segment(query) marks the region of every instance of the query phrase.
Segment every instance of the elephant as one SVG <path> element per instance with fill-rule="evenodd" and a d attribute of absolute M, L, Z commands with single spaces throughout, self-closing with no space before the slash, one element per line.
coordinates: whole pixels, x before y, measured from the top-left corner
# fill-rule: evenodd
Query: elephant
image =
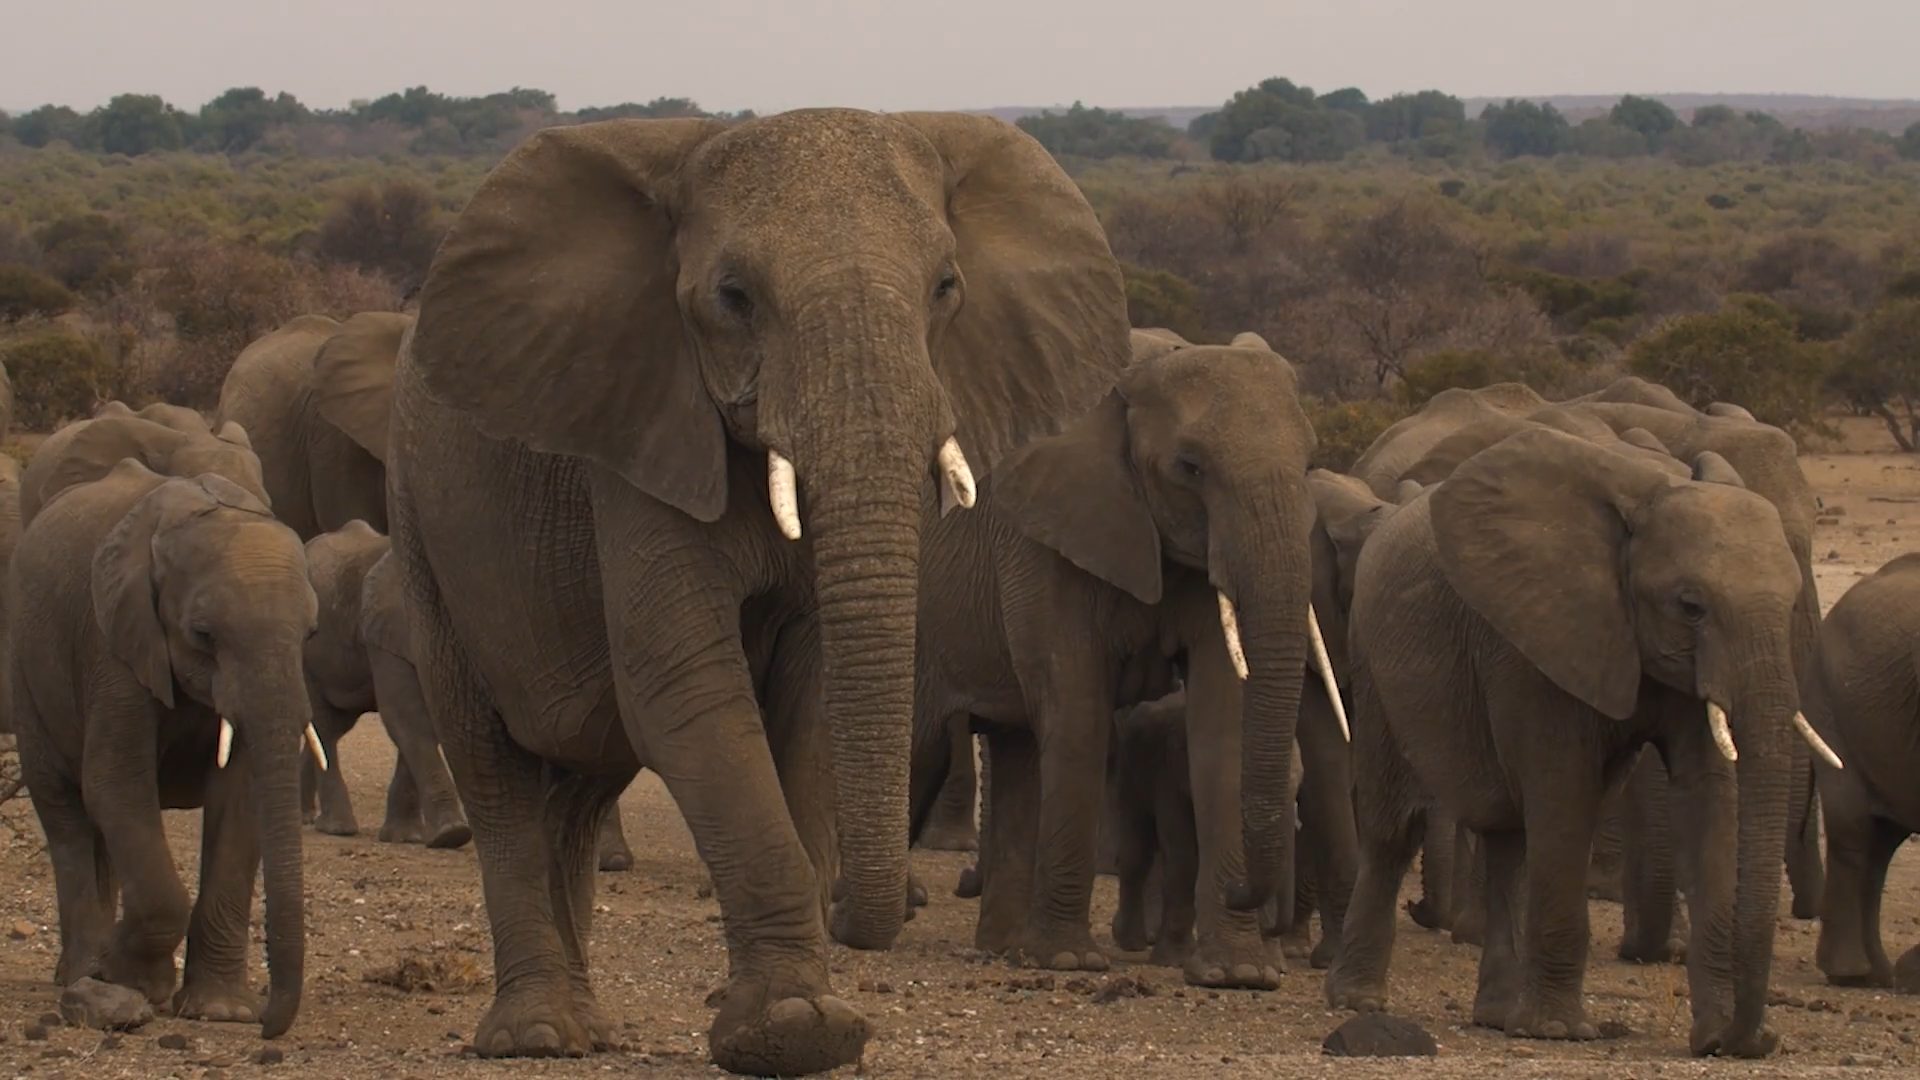
<path fill-rule="evenodd" d="M 219 419 L 239 423 L 252 437 L 275 513 L 306 541 L 360 519 L 384 534 L 388 525 L 385 466 L 396 354 L 414 316 L 397 312 L 361 312 L 342 322 L 320 315 L 300 315 L 247 346 L 235 360 L 222 385 L 217 410 Z"/>
<path fill-rule="evenodd" d="M 1920 737 L 1920 567 L 1920 554 L 1906 554 L 1891 561 L 1844 592 L 1822 623 L 1806 707 L 1807 717 L 1843 758 L 1843 769 L 1822 760 L 1817 766 L 1827 841 L 1827 865 L 1815 962 L 1831 984 L 1887 987 L 1920 993 L 1920 948 L 1911 949 L 1897 966 L 1890 964 L 1881 938 L 1881 900 L 1889 864 L 1898 847 L 1920 827 Z"/>
<path fill-rule="evenodd" d="M 1697 826 L 1688 831 L 1693 938 L 1688 953 L 1693 1052 L 1761 1057 L 1778 1042 L 1764 1026 L 1798 703 L 1791 636 L 1801 579 L 1778 510 L 1740 485 L 1716 455 L 1700 454 L 1690 479 L 1555 430 L 1528 427 L 1475 455 L 1380 526 L 1360 555 L 1351 634 L 1356 701 L 1354 754 L 1362 862 L 1326 994 L 1333 1007 L 1383 1008 L 1399 881 L 1412 855 L 1418 799 L 1431 794 L 1477 835 L 1486 850 L 1486 935 L 1473 1018 L 1517 1037 L 1594 1038 L 1581 995 L 1587 944 L 1586 862 L 1603 795 L 1648 742 L 1659 748 Z M 1523 915 L 1518 867 L 1526 856 Z"/>
<path fill-rule="evenodd" d="M 982 513 L 940 520 L 927 540 L 929 572 L 922 582 L 913 797 L 916 824 L 923 821 L 945 772 L 950 717 L 980 717 L 991 771 L 981 848 L 982 894 L 974 944 L 1057 969 L 1104 969 L 1109 961 L 1091 939 L 1089 907 L 1109 736 L 1115 709 L 1167 693 L 1174 664 L 1184 662 L 1199 852 L 1198 940 L 1183 966 L 1189 983 L 1274 989 L 1281 966 L 1260 935 L 1256 910 L 1277 896 L 1292 897 L 1292 794 L 1287 775 L 1311 634 L 1309 540 L 1314 508 L 1304 480 L 1314 438 L 1298 400 L 1291 366 L 1252 334 L 1232 346 L 1169 346 L 1132 361 L 1103 400 L 1059 434 L 1033 441 L 1007 458 L 980 489 Z"/>
<path fill-rule="evenodd" d="M 1115 943 L 1129 952 L 1151 948 L 1151 963 L 1179 967 L 1192 951 L 1199 855 L 1188 747 L 1185 690 L 1181 689 L 1159 699 L 1118 711 L 1115 716 L 1113 782 L 1120 794 L 1118 850 L 1119 902 L 1111 927 Z M 1290 784 L 1300 790 L 1304 773 L 1300 754 L 1291 757 Z M 1161 894 L 1156 906 L 1147 894 L 1157 876 Z"/>
<path fill-rule="evenodd" d="M 261 466 L 252 449 L 246 432 L 236 424 L 223 424 L 218 432 L 184 430 L 144 417 L 107 408 L 101 416 L 69 424 L 49 436 L 38 446 L 19 479 L 19 506 L 22 528 L 29 526 L 42 507 L 58 493 L 74 485 L 102 478 L 122 459 L 134 458 L 159 474 L 171 476 L 221 475 L 266 505 L 271 505 L 261 479 Z"/>
<path fill-rule="evenodd" d="M 215 474 L 168 479 L 129 458 L 100 479 L 66 489 L 23 531 L 11 570 L 10 590 L 19 617 L 37 631 L 15 641 L 10 661 L 22 772 L 49 845 L 60 913 L 61 952 L 54 976 L 62 986 L 89 975 L 132 988 L 181 1017 L 259 1024 L 267 1039 L 286 1033 L 299 1009 L 305 944 L 297 765 L 303 749 L 318 753 L 302 673 L 301 646 L 316 624 L 316 605 L 299 540 L 254 495 Z M 204 807 L 198 897 L 191 907 L 168 850 L 161 809 Z M 263 1004 L 250 984 L 246 955 L 255 875 L 263 870 L 270 991 Z M 185 936 L 185 972 L 177 994 L 174 952 Z"/>
<path fill-rule="evenodd" d="M 471 833 L 439 749 L 414 671 L 399 578 L 390 554 L 390 541 L 364 522 L 356 520 L 305 543 L 306 566 L 319 604 L 318 631 L 304 644 L 303 661 L 314 724 L 332 768 L 321 772 L 304 761 L 301 778 L 302 813 L 320 832 L 340 836 L 356 835 L 358 826 L 343 778 L 338 742 L 363 713 L 376 710 L 398 753 L 389 786 L 385 820 L 377 836 L 383 842 L 422 843 L 433 849 L 465 846 Z"/>
<path fill-rule="evenodd" d="M 916 846 L 930 850 L 977 851 L 979 835 L 977 817 L 978 771 L 976 767 L 976 746 L 969 716 L 953 718 L 947 735 L 950 740 L 946 778 L 928 818 L 915 840 Z"/>
<path fill-rule="evenodd" d="M 526 139 L 489 174 L 452 226 L 419 294 L 419 316 L 397 364 L 387 461 L 391 525 L 423 690 L 473 829 L 493 935 L 496 994 L 472 1041 L 481 1056 L 583 1054 L 612 1040 L 588 979 L 593 837 L 611 801 L 644 764 L 664 778 L 711 873 L 730 950 L 730 973 L 708 1036 L 713 1062 L 734 1072 L 802 1074 L 856 1061 L 872 1028 L 829 984 L 825 934 L 860 949 L 890 948 L 905 921 L 909 833 L 908 782 L 922 534 L 948 511 L 967 508 L 997 460 L 1091 406 L 1127 360 L 1128 332 L 1122 275 L 1090 206 L 1044 148 L 1013 125 L 970 115 L 807 109 L 744 120 L 620 120 L 549 129 Z"/>
<path fill-rule="evenodd" d="M 186 434 L 208 434 L 213 432 L 213 425 L 197 410 L 164 402 L 153 402 L 137 410 L 116 399 L 104 402 L 92 413 L 92 418 L 121 417 L 138 417 Z"/>
<path fill-rule="evenodd" d="M 9 682 L 10 668 L 5 661 L 10 633 L 11 603 L 5 583 L 6 568 L 10 565 L 20 532 L 19 492 L 20 470 L 18 462 L 10 455 L 0 453 L 0 734 L 11 734 L 13 730 L 11 718 L 12 700 Z"/>

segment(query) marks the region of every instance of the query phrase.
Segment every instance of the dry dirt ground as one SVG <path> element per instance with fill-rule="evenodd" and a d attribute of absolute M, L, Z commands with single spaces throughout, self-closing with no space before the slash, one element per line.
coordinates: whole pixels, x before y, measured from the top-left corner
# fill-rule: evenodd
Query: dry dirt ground
<path fill-rule="evenodd" d="M 639 863 L 630 874 L 602 875 L 593 951 L 600 994 L 628 1049 L 575 1062 L 477 1062 L 460 1052 L 487 1000 L 488 940 L 473 851 L 437 852 L 374 843 L 392 747 L 371 718 L 347 738 L 342 755 L 365 834 L 350 839 L 308 834 L 309 987 L 296 1029 L 275 1044 L 285 1061 L 264 1067 L 256 1027 L 161 1020 L 116 1039 L 59 1026 L 38 1041 L 27 1030 L 57 1005 L 51 974 L 58 944 L 53 885 L 38 826 L 24 798 L 5 807 L 0 838 L 0 1004 L 0 1076 L 193 1078 L 268 1074 L 368 1078 L 707 1075 L 704 998 L 724 977 L 717 914 L 685 829 L 662 787 L 649 774 L 627 793 L 620 808 Z M 1297 964 L 1276 993 L 1213 992 L 1184 987 L 1178 973 L 1121 957 L 1113 975 L 1084 978 L 1014 969 L 970 950 L 974 904 L 949 895 L 965 855 L 916 851 L 914 862 L 934 896 L 890 954 L 832 953 L 837 987 L 879 1024 L 860 1073 L 878 1076 L 1202 1077 L 1256 1075 L 1611 1077 L 1913 1075 L 1920 1066 L 1920 998 L 1826 987 L 1812 961 L 1816 926 L 1783 918 L 1778 934 L 1771 1022 L 1784 1036 L 1783 1052 L 1765 1063 L 1699 1062 L 1685 1055 L 1687 1013 L 1682 968 L 1622 964 L 1611 957 L 1621 929 L 1618 905 L 1595 901 L 1587 989 L 1594 1020 L 1624 1022 L 1630 1035 L 1585 1045 L 1517 1041 L 1466 1026 L 1477 954 L 1402 920 L 1393 972 L 1394 1010 L 1422 1022 L 1443 1045 L 1438 1059 L 1371 1062 L 1322 1058 L 1320 1040 L 1344 1018 L 1323 1007 L 1320 974 Z M 1846 453 L 1810 455 L 1805 465 L 1826 507 L 1816 552 L 1827 602 L 1887 558 L 1920 546 L 1920 459 L 1897 455 L 1872 424 L 1847 424 Z M 1893 864 L 1884 927 L 1893 955 L 1920 941 L 1920 856 L 1910 848 Z M 405 992 L 367 980 L 416 952 L 474 988 Z M 169 815 L 175 856 L 190 883 L 196 874 L 198 815 Z M 1115 901 L 1111 878 L 1096 889 L 1095 925 L 1102 938 Z M 1150 994 L 1116 997 L 1102 991 L 1120 975 L 1144 983 Z"/>

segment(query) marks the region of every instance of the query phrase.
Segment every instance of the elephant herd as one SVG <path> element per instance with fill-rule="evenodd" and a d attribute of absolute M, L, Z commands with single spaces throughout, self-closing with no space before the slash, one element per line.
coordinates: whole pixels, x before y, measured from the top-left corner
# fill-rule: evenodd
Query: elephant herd
<path fill-rule="evenodd" d="M 908 875 L 908 845 L 970 841 L 975 736 L 981 741 L 977 948 L 1047 968 L 1104 970 L 1090 905 L 1105 848 L 1122 881 L 1112 940 L 1207 986 L 1273 990 L 1292 951 L 1323 968 L 1331 1006 L 1384 1009 L 1401 880 L 1424 844 L 1422 920 L 1482 945 L 1474 1021 L 1521 1037 L 1594 1038 L 1583 1004 L 1589 854 L 1605 817 L 1618 817 L 1632 957 L 1661 959 L 1683 894 L 1694 1053 L 1768 1054 L 1765 1008 L 1782 865 L 1800 917 L 1822 917 L 1819 964 L 1834 982 L 1890 984 L 1878 916 L 1888 859 L 1920 817 L 1911 776 L 1920 765 L 1920 562 L 1901 558 L 1850 591 L 1823 625 L 1811 571 L 1813 500 L 1789 437 L 1728 405 L 1700 411 L 1637 379 L 1558 404 L 1515 384 L 1446 392 L 1379 438 L 1347 476 L 1308 467 L 1316 446 L 1290 365 L 1252 333 L 1216 347 L 1129 326 L 1122 277 L 1092 210 L 1045 150 L 1011 125 L 967 115 L 806 110 L 755 119 L 615 121 L 542 131 L 494 168 L 452 226 L 410 311 L 293 319 L 236 358 L 212 420 L 172 405 L 108 406 L 49 437 L 7 487 L 6 711 L 57 879 L 63 985 L 89 975 L 134 988 L 183 1017 L 256 1022 L 273 1038 L 295 1021 L 303 969 L 302 825 L 355 834 L 337 743 L 362 713 L 376 710 L 399 751 L 379 839 L 475 849 L 493 938 L 495 995 L 472 1040 L 481 1056 L 582 1055 L 614 1041 L 589 973 L 596 870 L 632 864 L 613 806 L 643 766 L 664 780 L 712 877 L 730 960 L 708 1039 L 714 1063 L 738 1073 L 793 1075 L 857 1061 L 873 1025 L 831 986 L 827 944 L 889 949 L 923 893 Z M 199 890 L 189 901 L 160 829 L 162 807 L 204 808 Z M 264 882 L 269 993 L 251 991 L 246 956 L 256 871 Z M 1816 780 L 1829 840 L 1823 869 L 1814 828 Z"/>

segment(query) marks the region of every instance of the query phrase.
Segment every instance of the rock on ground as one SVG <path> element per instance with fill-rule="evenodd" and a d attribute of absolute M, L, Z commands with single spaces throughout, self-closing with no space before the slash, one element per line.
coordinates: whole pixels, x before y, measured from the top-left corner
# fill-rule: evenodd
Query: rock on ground
<path fill-rule="evenodd" d="M 155 1018 L 152 1008 L 144 995 L 134 990 L 88 977 L 72 983 L 62 994 L 59 1005 L 61 1017 L 68 1023 L 75 1026 L 109 1030 L 129 1030 L 140 1027 Z"/>
<path fill-rule="evenodd" d="M 1438 1048 L 1434 1038 L 1418 1024 L 1404 1018 L 1381 1013 L 1362 1013 L 1347 1020 L 1326 1037 L 1322 1045 L 1324 1054 L 1335 1056 L 1368 1057 L 1413 1056 L 1436 1056 Z"/>

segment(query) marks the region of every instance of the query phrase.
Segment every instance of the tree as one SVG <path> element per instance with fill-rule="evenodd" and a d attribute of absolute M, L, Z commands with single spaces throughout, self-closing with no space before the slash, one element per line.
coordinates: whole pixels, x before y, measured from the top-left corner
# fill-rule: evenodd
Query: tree
<path fill-rule="evenodd" d="M 1896 144 L 1898 152 L 1903 159 L 1920 161 L 1920 122 L 1916 122 L 1906 128 Z"/>
<path fill-rule="evenodd" d="M 1397 142 L 1416 140 L 1431 135 L 1457 130 L 1466 124 L 1465 105 L 1460 99 L 1436 90 L 1426 90 L 1411 94 L 1397 94 L 1373 104 L 1366 110 L 1367 138 L 1372 141 Z"/>
<path fill-rule="evenodd" d="M 1122 156 L 1161 158 L 1170 156 L 1178 135 L 1163 120 L 1134 118 L 1119 112 L 1087 107 L 1076 101 L 1066 113 L 1043 112 L 1037 116 L 1022 117 L 1016 123 L 1056 156 L 1067 155 L 1095 158 Z"/>
<path fill-rule="evenodd" d="M 56 141 L 64 141 L 80 148 L 88 148 L 85 120 L 71 108 L 64 106 L 45 105 L 20 115 L 13 120 L 13 134 L 22 144 L 29 147 L 40 148 Z"/>
<path fill-rule="evenodd" d="M 1852 405 L 1880 417 L 1902 451 L 1913 452 L 1920 443 L 1920 299 L 1895 299 L 1874 310 L 1844 342 L 1830 385 Z"/>
<path fill-rule="evenodd" d="M 127 253 L 131 238 L 125 227 L 102 214 L 82 214 L 58 218 L 38 230 L 37 237 L 46 270 L 68 288 L 85 293 L 103 293 L 132 280 L 135 266 Z"/>
<path fill-rule="evenodd" d="M 1569 126 L 1564 116 L 1550 103 L 1543 104 L 1527 100 L 1508 99 L 1503 105 L 1490 105 L 1482 115 L 1488 145 L 1504 157 L 1556 155 L 1565 147 L 1569 133 Z"/>
<path fill-rule="evenodd" d="M 1370 107 L 1369 100 L 1364 92 L 1355 87 L 1346 87 L 1321 95 L 1316 101 L 1324 109 L 1348 112 L 1364 118 Z"/>
<path fill-rule="evenodd" d="M 329 213 L 318 231 L 318 254 L 323 258 L 386 275 L 390 281 L 403 285 L 421 281 L 444 232 L 431 191 L 415 182 L 394 179 L 378 188 L 368 185 L 348 191 Z"/>
<path fill-rule="evenodd" d="M 1627 94 L 1610 110 L 1609 120 L 1620 127 L 1637 132 L 1643 137 L 1649 147 L 1658 150 L 1667 136 L 1679 126 L 1678 116 L 1666 104 L 1656 99 Z"/>
<path fill-rule="evenodd" d="M 1649 141 L 1638 130 L 1622 125 L 1610 118 L 1594 117 L 1571 129 L 1567 145 L 1570 151 L 1583 156 L 1601 158 L 1623 158 L 1645 155 L 1649 149 Z"/>
<path fill-rule="evenodd" d="M 1244 141 L 1240 160 L 1248 162 L 1271 160 L 1298 162 L 1331 161 L 1338 160 L 1364 143 L 1364 122 L 1353 113 L 1319 108 L 1309 109 L 1283 105 L 1272 118 L 1272 123 L 1249 134 Z"/>
<path fill-rule="evenodd" d="M 1747 302 L 1737 298 L 1719 312 L 1675 318 L 1631 347 L 1628 365 L 1632 373 L 1662 384 L 1693 405 L 1702 408 L 1716 400 L 1740 403 L 1761 420 L 1782 427 L 1816 427 L 1818 420 L 1819 398 L 1827 361 L 1822 347 L 1801 341 L 1794 332 L 1791 316 L 1770 301 Z"/>
<path fill-rule="evenodd" d="M 45 317 L 59 314 L 72 308 L 76 302 L 74 295 L 57 281 L 27 267 L 14 265 L 0 265 L 0 322 L 15 321 L 33 316 Z"/>
<path fill-rule="evenodd" d="M 1237 92 L 1218 113 L 1199 118 L 1206 121 L 1203 129 L 1210 141 L 1210 152 L 1216 160 L 1239 162 L 1258 159 L 1261 154 L 1291 160 L 1311 160 L 1291 157 L 1284 153 L 1275 153 L 1277 136 L 1268 138 L 1261 149 L 1249 157 L 1248 140 L 1255 132 L 1276 127 L 1288 133 L 1289 141 L 1293 137 L 1291 129 L 1297 128 L 1303 131 L 1314 123 L 1301 118 L 1299 114 L 1322 111 L 1311 88 L 1298 86 L 1286 78 L 1270 78 L 1251 88 Z"/>
<path fill-rule="evenodd" d="M 220 152 L 237 153 L 257 145 L 271 129 L 277 126 L 302 122 L 312 114 L 292 95 L 283 92 L 270 99 L 259 87 L 240 87 L 227 90 L 202 107 L 199 114 L 198 144 Z"/>
<path fill-rule="evenodd" d="M 156 95 L 120 94 L 88 117 L 88 125 L 96 131 L 99 148 L 104 152 L 134 156 L 160 150 L 177 150 L 185 144 L 179 113 Z"/>

